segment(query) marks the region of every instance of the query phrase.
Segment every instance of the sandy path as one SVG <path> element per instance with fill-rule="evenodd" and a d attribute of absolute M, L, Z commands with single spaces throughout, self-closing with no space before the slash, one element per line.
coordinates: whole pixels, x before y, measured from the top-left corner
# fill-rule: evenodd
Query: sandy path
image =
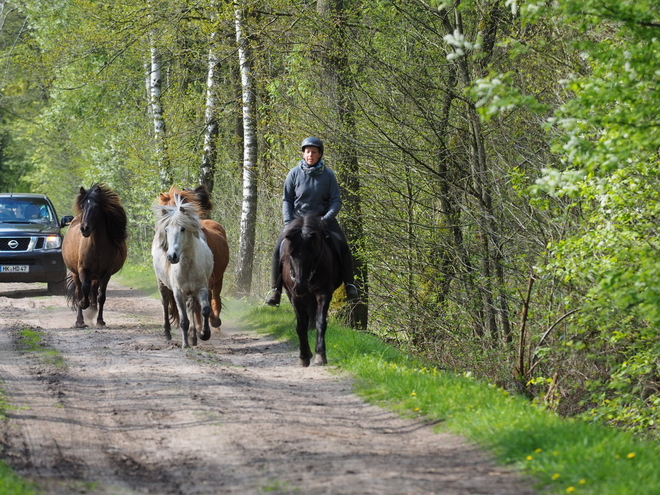
<path fill-rule="evenodd" d="M 433 433 L 432 425 L 400 418 L 351 394 L 351 381 L 325 368 L 297 368 L 297 352 L 286 345 L 242 330 L 228 322 L 194 350 L 181 350 L 179 332 L 169 344 L 160 333 L 160 303 L 111 282 L 105 311 L 106 329 L 74 329 L 75 314 L 66 307 L 63 296 L 51 297 L 36 285 L 0 284 L 0 381 L 16 407 L 2 425 L 3 458 L 22 475 L 35 480 L 47 493 L 132 494 L 258 494 L 267 493 L 368 494 L 532 494 L 531 483 L 491 463 L 486 455 L 456 436 Z M 65 364 L 56 366 L 17 349 L 17 329 L 29 327 L 45 329 L 49 346 L 57 349 Z"/>

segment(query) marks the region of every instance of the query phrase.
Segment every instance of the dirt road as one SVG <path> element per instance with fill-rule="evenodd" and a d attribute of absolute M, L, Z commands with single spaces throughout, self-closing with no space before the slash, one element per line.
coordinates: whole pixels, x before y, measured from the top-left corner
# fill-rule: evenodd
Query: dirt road
<path fill-rule="evenodd" d="M 3 449 L 2 458 L 24 476 L 34 479 L 47 494 L 260 494 L 264 493 L 369 494 L 532 494 L 531 483 L 491 463 L 486 455 L 456 436 L 433 433 L 432 425 L 400 418 L 351 394 L 351 380 L 326 368 L 297 368 L 297 353 L 287 345 L 242 330 L 226 321 L 221 332 L 214 331 L 210 340 L 189 351 L 180 349 L 180 334 L 167 343 L 162 334 L 159 302 L 111 282 L 105 312 L 106 328 L 73 329 L 75 314 L 67 308 L 63 296 L 50 296 L 37 285 L 0 284 L 0 383 L 15 407 L 1 426 Z M 57 350 L 64 364 L 20 351 L 18 330 L 29 327 L 45 330 L 47 345 Z"/>

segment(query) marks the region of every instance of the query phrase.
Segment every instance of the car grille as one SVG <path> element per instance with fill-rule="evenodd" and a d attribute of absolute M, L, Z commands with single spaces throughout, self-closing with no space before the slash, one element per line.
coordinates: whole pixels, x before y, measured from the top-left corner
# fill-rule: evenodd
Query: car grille
<path fill-rule="evenodd" d="M 30 245 L 31 238 L 27 237 L 0 237 L 0 251 L 18 252 L 23 251 L 27 251 Z M 43 244 L 43 238 L 42 240 L 42 246 Z"/>

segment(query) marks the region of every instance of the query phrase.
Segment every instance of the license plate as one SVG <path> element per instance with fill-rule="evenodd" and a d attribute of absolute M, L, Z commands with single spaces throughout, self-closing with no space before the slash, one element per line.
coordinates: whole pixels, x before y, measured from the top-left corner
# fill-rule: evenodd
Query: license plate
<path fill-rule="evenodd" d="M 0 272 L 7 273 L 25 273 L 29 272 L 29 265 L 0 265 Z"/>

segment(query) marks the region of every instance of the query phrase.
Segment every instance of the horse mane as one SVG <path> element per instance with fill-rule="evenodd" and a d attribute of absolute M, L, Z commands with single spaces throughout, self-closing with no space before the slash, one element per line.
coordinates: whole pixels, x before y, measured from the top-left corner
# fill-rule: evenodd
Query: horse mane
<path fill-rule="evenodd" d="M 213 204 L 210 198 L 210 194 L 205 185 L 198 185 L 193 189 L 187 188 L 179 189 L 174 186 L 170 187 L 169 191 L 160 194 L 158 200 L 161 205 L 172 205 L 174 201 L 174 196 L 179 195 L 182 199 L 182 201 L 192 203 L 197 205 L 200 218 L 206 218 L 207 214 L 213 209 Z"/>
<path fill-rule="evenodd" d="M 157 204 L 152 207 L 157 215 L 157 227 L 159 231 L 163 231 L 165 227 L 171 224 L 175 224 L 197 233 L 201 230 L 202 225 L 196 204 L 188 202 L 179 194 L 174 194 L 172 198 L 174 205 L 169 205 Z"/>
<path fill-rule="evenodd" d="M 115 243 L 119 244 L 125 241 L 128 237 L 126 212 L 120 202 L 119 196 L 106 183 L 95 183 L 86 191 L 82 186 L 74 204 L 74 210 L 77 216 L 82 213 L 83 206 L 86 201 L 90 200 L 99 205 L 107 218 L 106 226 L 108 235 Z"/>

